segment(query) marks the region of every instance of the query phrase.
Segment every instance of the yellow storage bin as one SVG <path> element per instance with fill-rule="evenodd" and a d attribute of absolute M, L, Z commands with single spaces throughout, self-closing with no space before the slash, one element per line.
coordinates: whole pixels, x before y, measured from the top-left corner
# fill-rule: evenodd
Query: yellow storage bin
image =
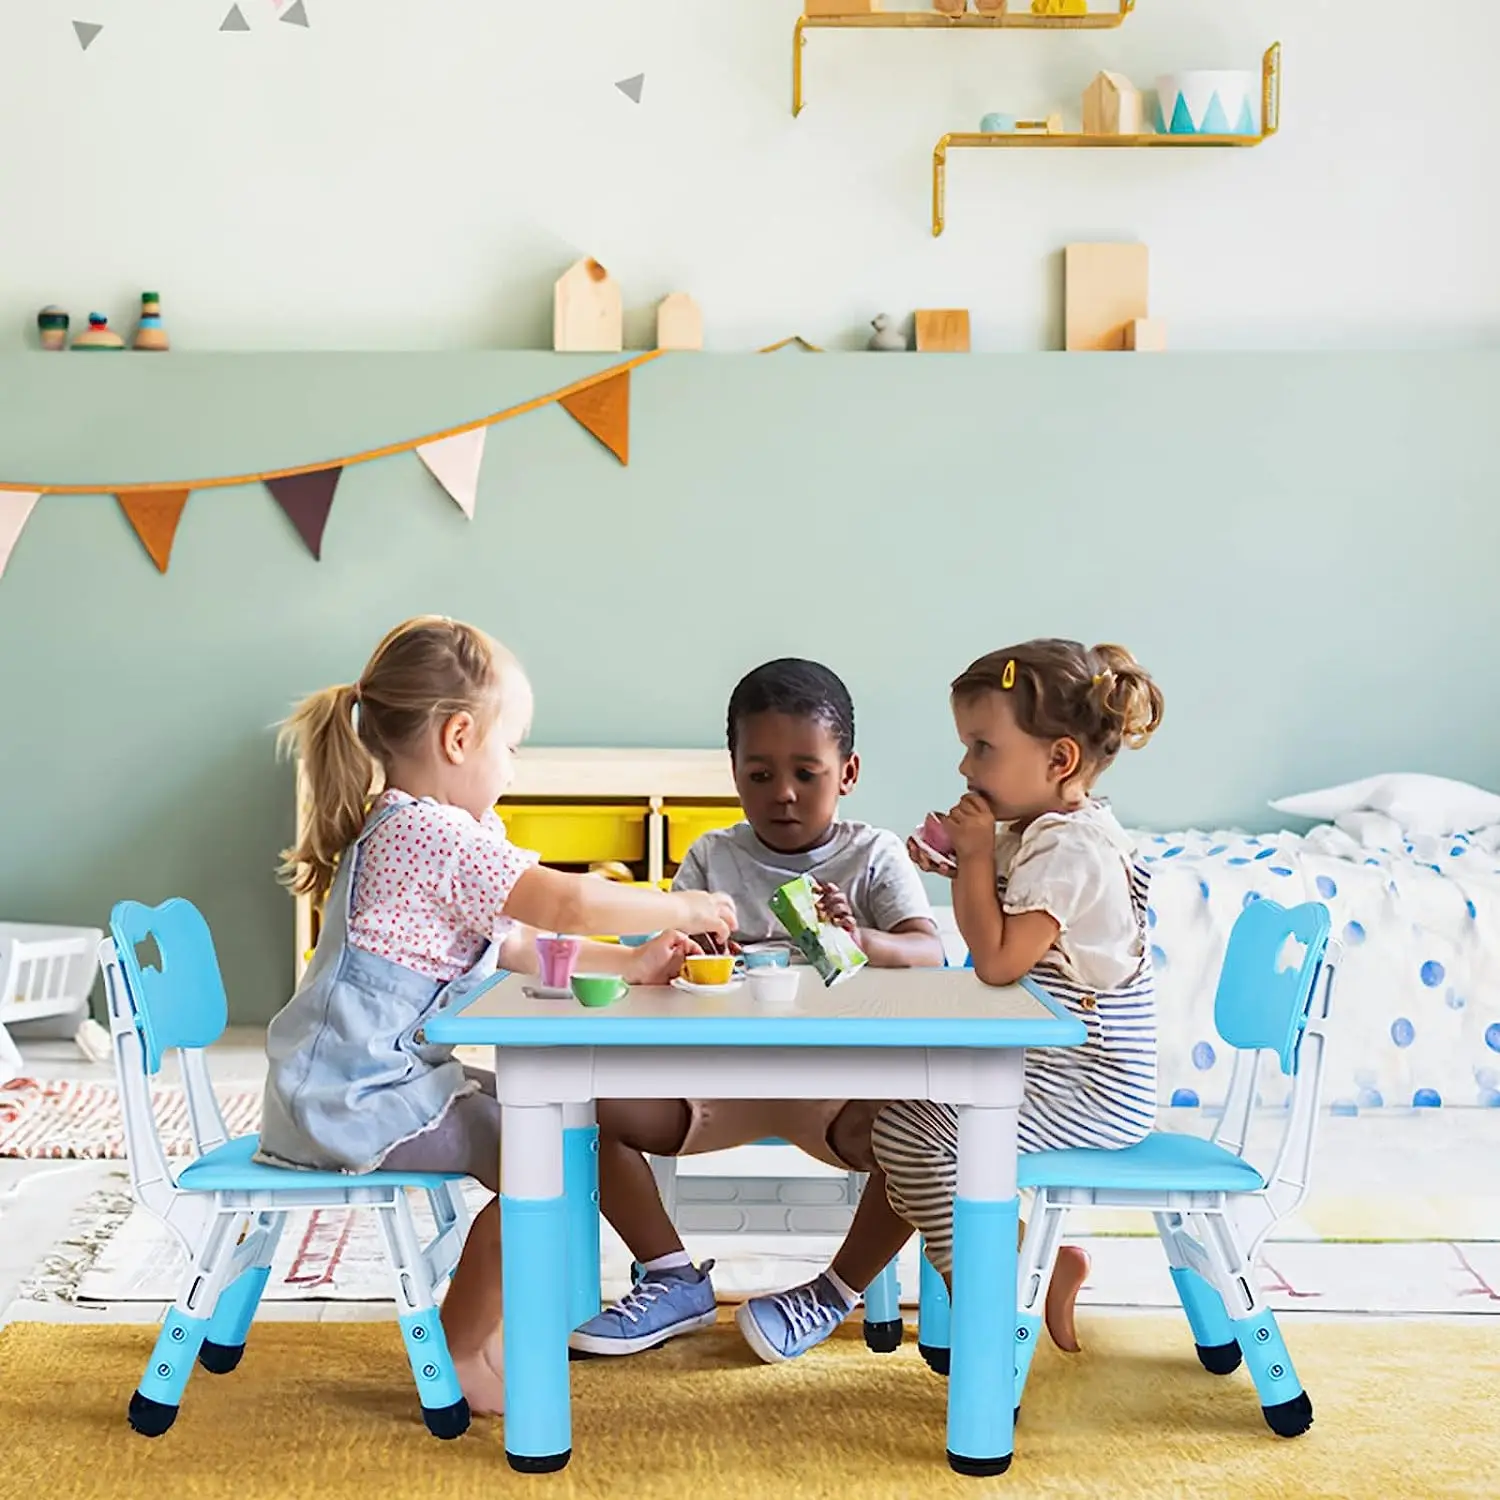
<path fill-rule="evenodd" d="M 630 863 L 645 858 L 647 809 L 641 805 L 501 804 L 496 809 L 506 826 L 509 839 L 519 847 L 536 851 L 546 864 L 588 864 L 612 859 Z"/>
<path fill-rule="evenodd" d="M 664 808 L 667 824 L 667 858 L 673 863 L 680 863 L 693 843 L 705 833 L 732 826 L 743 821 L 743 811 L 737 806 L 712 806 L 668 803 Z"/>

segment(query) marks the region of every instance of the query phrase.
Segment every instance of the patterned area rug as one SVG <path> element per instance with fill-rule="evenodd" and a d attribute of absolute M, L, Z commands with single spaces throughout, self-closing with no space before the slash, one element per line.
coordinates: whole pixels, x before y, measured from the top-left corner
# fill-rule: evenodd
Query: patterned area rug
<path fill-rule="evenodd" d="M 117 1088 L 111 1083 L 18 1078 L 0 1087 L 0 1156 L 31 1159 L 125 1159 L 124 1123 Z M 157 1085 L 151 1092 L 163 1146 L 169 1156 L 193 1156 L 193 1146 L 185 1093 L 179 1086 Z M 219 1093 L 219 1104 L 231 1137 L 258 1130 L 261 1096 L 258 1092 Z"/>

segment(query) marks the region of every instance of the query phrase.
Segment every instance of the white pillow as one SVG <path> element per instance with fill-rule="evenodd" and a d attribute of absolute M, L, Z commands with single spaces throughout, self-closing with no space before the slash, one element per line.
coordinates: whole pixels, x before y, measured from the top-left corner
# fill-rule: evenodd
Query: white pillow
<path fill-rule="evenodd" d="M 1395 821 L 1407 837 L 1418 834 L 1442 837 L 1500 824 L 1500 796 L 1466 783 L 1420 773 L 1394 773 L 1369 778 L 1344 785 L 1275 800 L 1269 806 L 1280 812 L 1321 821 L 1333 821 L 1349 813 L 1367 812 L 1383 813 Z"/>

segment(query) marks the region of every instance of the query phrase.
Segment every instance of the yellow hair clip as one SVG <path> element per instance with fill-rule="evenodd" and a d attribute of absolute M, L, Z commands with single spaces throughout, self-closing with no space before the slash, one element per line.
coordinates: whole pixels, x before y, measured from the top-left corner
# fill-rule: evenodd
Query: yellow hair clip
<path fill-rule="evenodd" d="M 1014 687 L 1016 678 L 1016 664 L 1014 659 L 1009 659 L 1004 667 L 1001 679 L 1001 686 L 1003 690 L 1009 690 Z"/>

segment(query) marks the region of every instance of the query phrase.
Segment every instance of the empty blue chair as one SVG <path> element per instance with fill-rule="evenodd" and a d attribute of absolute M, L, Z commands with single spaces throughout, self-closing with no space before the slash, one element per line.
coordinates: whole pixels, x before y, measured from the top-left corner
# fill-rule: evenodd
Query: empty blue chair
<path fill-rule="evenodd" d="M 377 1171 L 360 1175 L 276 1168 L 253 1162 L 256 1136 L 227 1139 L 203 1051 L 221 1036 L 227 1021 L 226 997 L 209 928 L 193 904 L 176 897 L 153 909 L 134 902 L 118 903 L 100 948 L 134 1197 L 178 1235 L 191 1262 L 129 1408 L 130 1425 L 145 1436 L 159 1436 L 173 1424 L 194 1362 L 219 1375 L 238 1366 L 288 1212 L 359 1207 L 376 1213 L 393 1273 L 399 1320 L 427 1427 L 438 1438 L 456 1438 L 469 1427 L 470 1413 L 458 1384 L 437 1312 L 436 1293 L 453 1271 L 467 1232 L 468 1214 L 458 1188 L 462 1175 Z M 197 1157 L 180 1167 L 165 1156 L 152 1109 L 149 1084 L 170 1049 L 178 1051 Z M 427 1192 L 438 1234 L 425 1248 L 420 1242 L 406 1196 L 411 1187 Z M 151 940 L 157 962 L 143 964 L 138 949 Z"/>
<path fill-rule="evenodd" d="M 1338 949 L 1329 939 L 1330 919 L 1326 906 L 1311 902 L 1287 910 L 1269 899 L 1246 906 L 1230 934 L 1215 998 L 1215 1028 L 1236 1053 L 1224 1111 L 1210 1139 L 1157 1130 L 1129 1149 L 1059 1149 L 1024 1155 L 1019 1160 L 1018 1184 L 1036 1191 L 1018 1266 L 1015 1399 L 1019 1403 L 1042 1325 L 1042 1309 L 1069 1208 L 1083 1206 L 1151 1212 L 1203 1366 L 1213 1374 L 1228 1375 L 1244 1361 L 1255 1384 L 1268 1426 L 1281 1437 L 1299 1436 L 1313 1423 L 1313 1407 L 1295 1372 L 1272 1311 L 1259 1295 L 1253 1272 L 1254 1259 L 1273 1227 L 1302 1203 L 1308 1190 Z M 1244 1157 L 1255 1104 L 1256 1079 L 1267 1053 L 1293 1082 L 1290 1106 L 1275 1158 L 1264 1173 Z M 947 1299 L 942 1281 L 923 1278 L 923 1327 L 929 1297 Z M 929 1352 L 926 1333 L 920 1341 L 934 1369 L 946 1366 L 946 1346 Z"/>

